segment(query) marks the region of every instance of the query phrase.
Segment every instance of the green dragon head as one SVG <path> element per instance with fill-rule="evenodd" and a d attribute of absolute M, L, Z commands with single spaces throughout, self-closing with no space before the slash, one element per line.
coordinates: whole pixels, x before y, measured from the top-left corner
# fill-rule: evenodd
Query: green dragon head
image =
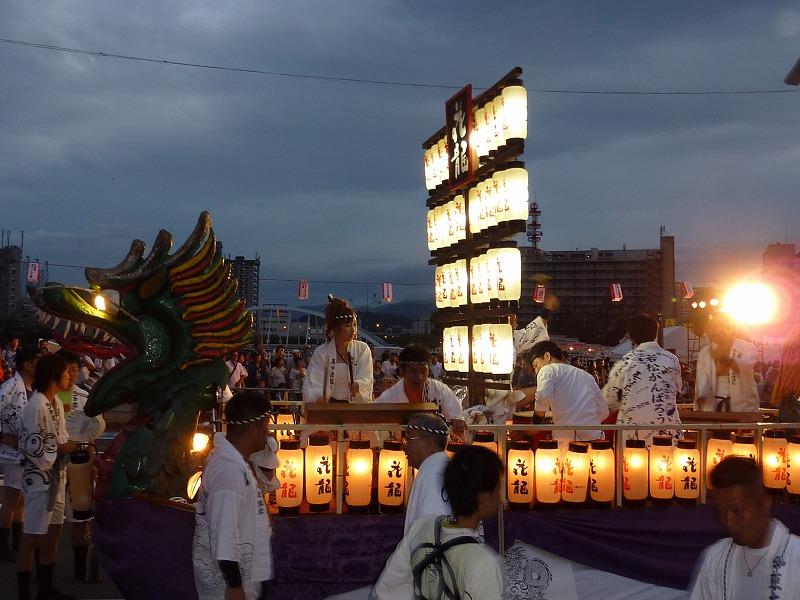
<path fill-rule="evenodd" d="M 191 471 L 190 444 L 199 411 L 214 406 L 217 390 L 225 386 L 228 374 L 224 354 L 251 341 L 252 318 L 241 300 L 234 299 L 237 283 L 223 259 L 212 229 L 210 214 L 203 212 L 187 242 L 171 255 L 172 234 L 161 229 L 149 254 L 144 257 L 145 243 L 135 239 L 124 261 L 110 269 L 86 268 L 87 289 L 54 284 L 28 289 L 33 302 L 52 319 L 66 321 L 62 345 L 70 349 L 106 356 L 125 349 L 125 359 L 99 379 L 92 389 L 85 410 L 92 417 L 126 403 L 137 403 L 139 427 L 128 436 L 117 457 L 111 476 L 111 495 L 118 496 L 133 492 L 149 492 L 170 497 L 181 495 Z M 102 336 L 100 341 L 86 339 L 87 330 Z"/>

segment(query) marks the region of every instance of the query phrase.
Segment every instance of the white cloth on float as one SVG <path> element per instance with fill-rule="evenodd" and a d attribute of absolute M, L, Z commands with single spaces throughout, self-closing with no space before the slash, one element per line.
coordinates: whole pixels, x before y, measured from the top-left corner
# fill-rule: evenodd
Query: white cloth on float
<path fill-rule="evenodd" d="M 451 509 L 444 490 L 444 472 L 449 462 L 449 458 L 446 452 L 440 451 L 429 456 L 422 462 L 411 487 L 404 525 L 404 534 L 408 532 L 413 523 L 420 518 L 426 516 L 451 515 Z"/>
<path fill-rule="evenodd" d="M 736 361 L 739 373 L 729 370 L 730 382 L 730 412 L 757 412 L 759 408 L 759 398 L 753 370 L 758 355 L 756 346 L 749 342 L 735 338 L 730 349 L 729 358 Z M 712 344 L 707 344 L 698 351 L 695 384 L 695 402 L 694 409 L 701 411 L 715 411 L 718 402 L 716 390 L 717 373 L 715 361 L 712 355 Z"/>

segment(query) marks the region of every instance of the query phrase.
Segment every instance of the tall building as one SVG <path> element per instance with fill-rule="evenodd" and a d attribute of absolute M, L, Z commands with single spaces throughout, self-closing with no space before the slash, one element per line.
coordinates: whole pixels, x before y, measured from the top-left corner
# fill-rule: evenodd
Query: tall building
<path fill-rule="evenodd" d="M 20 288 L 21 266 L 21 248 L 14 246 L 7 246 L 0 249 L 0 323 L 3 323 L 19 309 L 21 302 Z"/>
<path fill-rule="evenodd" d="M 544 280 L 548 293 L 556 294 L 560 301 L 560 309 L 550 325 L 551 333 L 577 338 L 584 341 L 611 345 L 616 344 L 624 334 L 627 318 L 642 311 L 662 315 L 662 319 L 675 319 L 677 315 L 673 292 L 675 278 L 674 237 L 662 235 L 659 248 L 630 250 L 626 249 L 604 250 L 593 248 L 589 250 L 543 251 L 530 247 L 522 247 L 522 295 L 518 317 L 520 327 L 542 313 L 542 306 L 532 301 L 537 280 Z M 612 303 L 610 288 L 614 282 L 622 285 L 623 301 Z"/>
<path fill-rule="evenodd" d="M 233 259 L 225 259 L 231 266 L 231 273 L 238 281 L 238 285 L 236 297 L 243 299 L 248 307 L 259 305 L 259 290 L 260 258 L 258 254 L 254 259 L 247 259 L 243 256 L 237 256 Z"/>
<path fill-rule="evenodd" d="M 769 244 L 763 254 L 763 272 L 764 276 L 795 277 L 800 273 L 800 254 L 797 253 L 795 244 L 789 243 L 777 243 L 773 244 Z"/>

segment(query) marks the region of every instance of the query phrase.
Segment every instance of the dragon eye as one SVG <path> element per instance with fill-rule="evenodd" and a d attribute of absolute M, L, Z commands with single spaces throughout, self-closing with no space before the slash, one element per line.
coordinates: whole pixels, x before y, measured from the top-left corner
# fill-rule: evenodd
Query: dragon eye
<path fill-rule="evenodd" d="M 117 290 L 110 289 L 106 290 L 101 290 L 94 298 L 94 304 L 97 309 L 103 312 L 106 312 L 113 316 L 119 312 L 120 304 L 120 296 Z"/>

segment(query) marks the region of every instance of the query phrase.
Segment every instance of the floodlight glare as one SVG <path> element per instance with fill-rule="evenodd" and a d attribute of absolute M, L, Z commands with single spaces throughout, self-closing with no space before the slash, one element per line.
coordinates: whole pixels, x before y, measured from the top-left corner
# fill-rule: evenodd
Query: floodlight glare
<path fill-rule="evenodd" d="M 750 282 L 739 284 L 730 289 L 722 300 L 722 311 L 726 313 L 737 322 L 747 325 L 764 325 L 773 321 L 777 316 L 779 305 L 778 295 L 773 288 L 762 283 Z"/>

